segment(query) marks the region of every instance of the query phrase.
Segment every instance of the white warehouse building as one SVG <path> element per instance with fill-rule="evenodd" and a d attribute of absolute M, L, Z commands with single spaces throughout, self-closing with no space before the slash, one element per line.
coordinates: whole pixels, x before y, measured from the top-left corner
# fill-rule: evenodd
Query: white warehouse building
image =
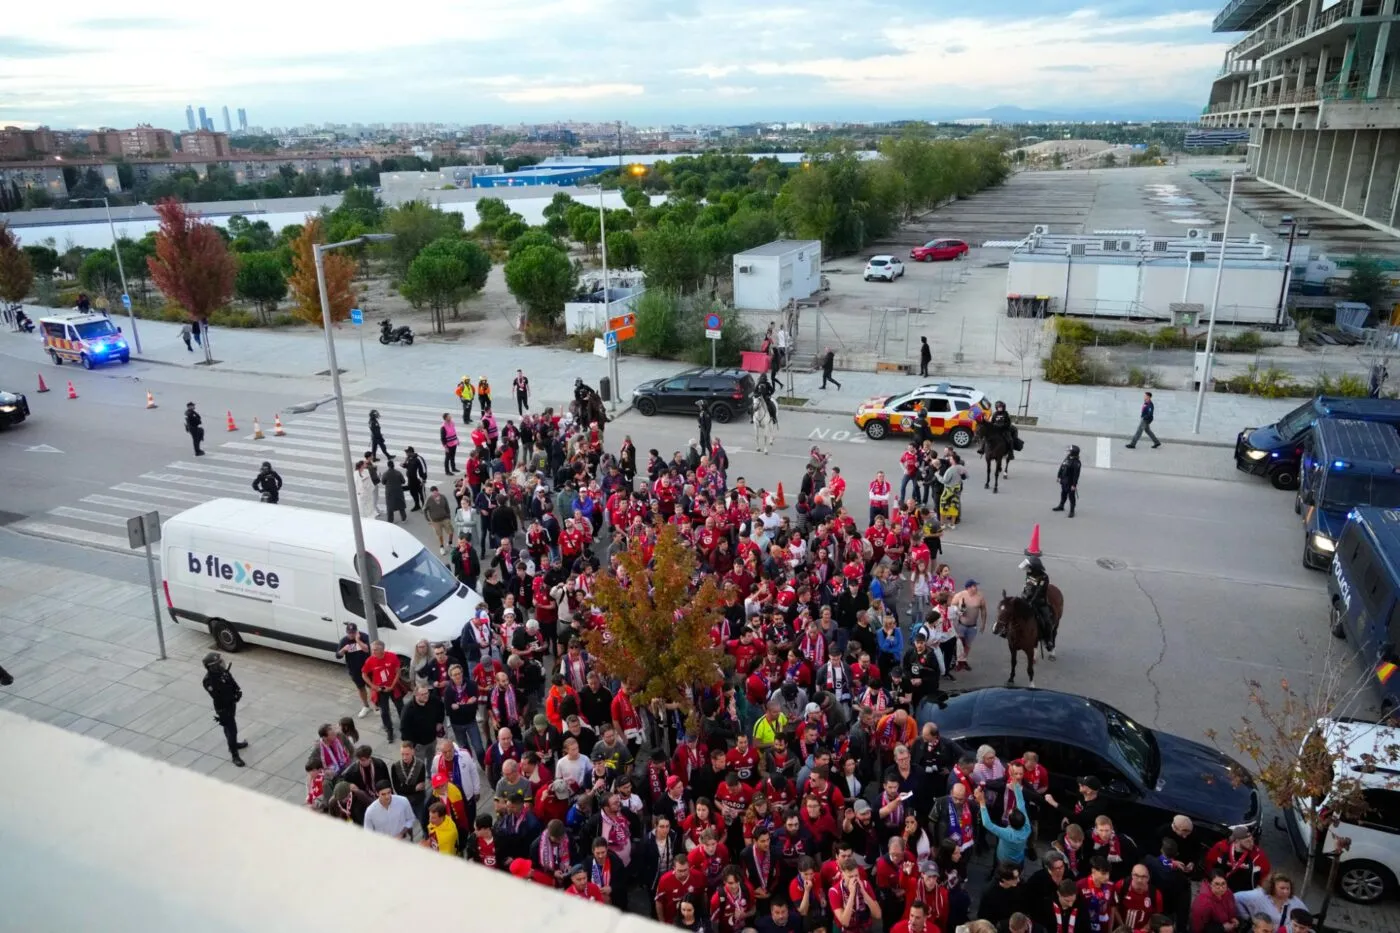
<path fill-rule="evenodd" d="M 818 293 L 821 287 L 821 242 L 817 240 L 779 240 L 733 255 L 733 292 L 734 306 L 737 310 L 778 312 L 788 307 L 791 301 L 802 301 Z"/>
<path fill-rule="evenodd" d="M 1143 231 L 1096 231 L 1091 234 L 1053 234 L 1042 224 L 1028 237 L 1014 246 L 1007 270 L 1008 315 L 1030 306 L 1044 313 L 1172 321 L 1183 304 L 1199 314 L 1209 314 L 1223 247 L 1224 261 L 1216 321 L 1235 324 L 1273 324 L 1286 272 L 1284 259 L 1255 235 L 1222 243 L 1220 232 L 1199 228 L 1188 229 L 1184 235 L 1152 236 Z"/>

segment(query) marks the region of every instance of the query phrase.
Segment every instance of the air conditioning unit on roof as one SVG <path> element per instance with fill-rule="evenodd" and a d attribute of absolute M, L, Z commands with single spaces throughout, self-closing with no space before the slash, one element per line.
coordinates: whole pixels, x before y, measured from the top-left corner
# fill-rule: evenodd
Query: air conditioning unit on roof
<path fill-rule="evenodd" d="M 1189 228 L 1186 233 L 1187 240 L 1202 240 L 1206 239 L 1206 231 L 1201 228 Z"/>
<path fill-rule="evenodd" d="M 1033 226 L 1032 233 L 1038 235 L 1048 235 L 1050 231 L 1048 225 L 1044 224 L 1037 224 Z"/>

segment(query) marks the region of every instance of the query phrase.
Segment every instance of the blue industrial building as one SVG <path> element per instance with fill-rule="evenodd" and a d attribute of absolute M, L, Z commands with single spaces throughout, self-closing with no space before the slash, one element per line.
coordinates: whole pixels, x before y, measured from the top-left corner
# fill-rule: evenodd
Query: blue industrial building
<path fill-rule="evenodd" d="M 538 186 L 544 185 L 561 186 L 572 186 L 588 178 L 599 175 L 611 168 L 616 167 L 614 163 L 605 165 L 576 166 L 564 168 L 545 168 L 531 167 L 514 172 L 488 175 L 475 175 L 472 179 L 472 187 L 480 188 Z"/>

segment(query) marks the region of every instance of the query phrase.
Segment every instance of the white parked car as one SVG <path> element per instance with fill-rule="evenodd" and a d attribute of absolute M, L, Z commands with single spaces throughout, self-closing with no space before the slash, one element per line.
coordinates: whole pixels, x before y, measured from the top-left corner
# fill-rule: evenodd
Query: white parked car
<path fill-rule="evenodd" d="M 1338 894 L 1356 903 L 1374 903 L 1389 895 L 1395 895 L 1400 874 L 1400 728 L 1360 720 L 1323 719 L 1318 722 L 1331 756 L 1337 761 L 1332 784 L 1345 780 L 1359 783 L 1366 810 L 1329 828 L 1322 852 L 1329 857 L 1334 849 L 1334 836 L 1350 838 L 1352 844 L 1343 855 L 1338 876 Z M 1296 854 L 1303 859 L 1313 842 L 1313 828 L 1305 824 L 1301 808 L 1296 805 L 1286 813 L 1289 833 Z"/>
<path fill-rule="evenodd" d="M 873 257 L 868 261 L 864 270 L 864 280 L 881 279 L 890 282 L 903 275 L 905 271 L 904 266 L 901 260 L 891 255 L 879 255 Z"/>

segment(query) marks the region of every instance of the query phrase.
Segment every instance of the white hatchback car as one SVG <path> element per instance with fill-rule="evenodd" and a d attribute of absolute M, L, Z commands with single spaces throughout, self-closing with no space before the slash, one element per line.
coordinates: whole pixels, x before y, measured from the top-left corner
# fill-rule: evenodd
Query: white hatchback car
<path fill-rule="evenodd" d="M 890 282 L 903 275 L 905 271 L 904 266 L 901 260 L 891 255 L 878 255 L 871 258 L 867 263 L 864 270 L 864 280 L 881 279 Z"/>
<path fill-rule="evenodd" d="M 1349 838 L 1352 844 L 1343 855 L 1338 875 L 1338 894 L 1356 903 L 1373 903 L 1397 893 L 1400 876 L 1400 728 L 1352 719 L 1319 719 L 1318 728 L 1325 737 L 1330 755 L 1336 762 L 1332 784 L 1342 779 L 1359 782 L 1366 812 L 1330 827 L 1322 851 L 1328 857 L 1334 850 L 1333 836 Z M 1286 813 L 1288 830 L 1296 854 L 1303 860 L 1313 843 L 1313 828 L 1306 824 L 1301 807 L 1295 806 Z"/>

